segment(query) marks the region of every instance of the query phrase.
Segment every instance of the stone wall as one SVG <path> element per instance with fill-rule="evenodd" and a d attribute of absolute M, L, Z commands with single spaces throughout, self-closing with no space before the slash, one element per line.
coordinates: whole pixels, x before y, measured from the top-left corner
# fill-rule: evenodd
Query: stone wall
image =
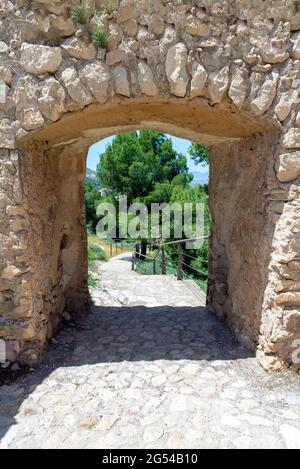
<path fill-rule="evenodd" d="M 208 305 L 210 309 L 229 322 L 240 341 L 254 351 L 259 340 L 262 320 L 264 294 L 268 277 L 268 265 L 272 248 L 270 241 L 272 233 L 266 231 L 271 228 L 268 219 L 268 194 L 270 185 L 276 183 L 276 177 L 273 169 L 274 163 L 273 157 L 278 138 L 276 132 L 262 136 L 251 137 L 240 141 L 211 148 L 210 177 L 210 208 L 212 219 L 212 232 L 210 241 L 209 278 L 209 286 Z M 278 203 L 278 209 L 283 207 L 283 202 Z"/>
<path fill-rule="evenodd" d="M 300 141 L 299 93 L 300 67 L 300 19 L 299 2 L 288 0 L 233 0 L 219 1 L 211 0 L 77 1 L 5 1 L 0 4 L 0 245 L 0 333 L 10 344 L 12 358 L 19 356 L 25 361 L 36 361 L 51 332 L 49 316 L 58 317 L 72 284 L 81 286 L 85 298 L 84 278 L 69 277 L 69 285 L 59 286 L 64 279 L 46 272 L 59 254 L 61 241 L 67 245 L 70 239 L 58 222 L 55 233 L 47 230 L 56 226 L 55 200 L 67 201 L 54 176 L 57 170 L 56 158 L 69 159 L 67 143 L 77 147 L 82 162 L 87 144 L 96 141 L 96 134 L 105 136 L 126 128 L 157 128 L 208 143 L 222 144 L 226 139 L 249 138 L 254 134 L 276 132 L 276 140 L 270 138 L 269 145 L 255 143 L 256 160 L 249 174 L 257 175 L 256 165 L 264 153 L 271 158 L 263 170 L 265 179 L 261 189 L 254 185 L 252 190 L 260 190 L 262 202 L 249 199 L 249 211 L 263 207 L 265 260 L 257 279 L 264 279 L 260 287 L 252 285 L 252 298 L 263 296 L 258 357 L 266 368 L 278 367 L 284 362 L 291 365 L 292 341 L 300 337 L 299 211 Z M 82 262 L 84 241 L 81 207 L 80 180 L 82 169 L 76 168 L 65 184 L 72 197 L 68 226 L 76 225 L 73 249 L 80 244 L 78 259 Z M 237 247 L 238 257 L 226 240 L 218 239 L 217 249 L 226 245 L 229 265 L 250 256 Z M 236 165 L 240 150 L 239 174 L 245 171 L 243 156 L 249 160 L 248 140 L 232 148 Z M 258 324 L 254 317 L 252 326 L 237 326 L 251 341 L 258 332 Z M 243 291 L 226 303 L 238 319 Z M 72 8 L 77 6 L 84 15 L 83 25 L 76 22 Z M 124 123 L 121 109 L 125 103 L 133 103 Z M 101 33 L 101 45 L 93 41 L 93 32 Z M 227 144 L 225 150 L 215 149 L 222 165 L 222 151 L 228 155 Z M 258 309 L 254 306 L 247 314 L 259 317 Z M 148 111 L 157 101 L 160 105 L 152 113 Z M 119 122 L 117 113 L 109 114 L 113 108 L 120 109 Z M 216 169 L 215 179 L 219 185 L 220 170 Z M 53 182 L 46 179 L 47 171 L 53 175 Z M 240 176 L 249 188 L 248 176 Z M 43 175 L 44 185 L 38 179 L 39 170 Z M 215 244 L 212 240 L 212 258 L 219 257 L 213 251 Z M 34 179 L 28 179 L 34 165 Z M 175 108 L 183 114 L 171 115 Z M 69 256 L 63 249 L 60 258 Z M 219 231 L 217 219 L 215 233 Z M 233 292 L 232 283 L 227 290 Z"/>
<path fill-rule="evenodd" d="M 23 198 L 27 201 L 25 205 L 7 206 L 6 210 L 10 223 L 10 230 L 8 238 L 11 242 L 11 259 L 2 272 L 1 291 L 4 301 L 1 305 L 1 335 L 6 338 L 18 339 L 17 343 L 10 344 L 9 351 L 11 358 L 15 358 L 14 348 L 21 353 L 20 360 L 32 362 L 37 361 L 60 321 L 64 310 L 81 313 L 87 312 L 88 301 L 87 274 L 86 237 L 83 196 L 83 183 L 85 171 L 85 159 L 81 152 L 78 156 L 74 151 L 70 154 L 68 146 L 61 152 L 47 149 L 45 145 L 35 145 L 31 144 L 22 149 L 22 158 L 20 165 Z"/>

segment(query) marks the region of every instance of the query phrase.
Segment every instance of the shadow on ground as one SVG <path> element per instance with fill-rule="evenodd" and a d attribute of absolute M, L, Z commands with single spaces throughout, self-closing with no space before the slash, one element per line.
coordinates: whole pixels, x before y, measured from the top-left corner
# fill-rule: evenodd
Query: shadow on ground
<path fill-rule="evenodd" d="M 0 439 L 4 436 L 8 429 L 15 424 L 15 417 L 22 402 L 56 369 L 62 367 L 78 367 L 90 364 L 122 362 L 130 362 L 164 360 L 170 361 L 177 360 L 188 360 L 209 362 L 213 360 L 242 360 L 252 356 L 250 352 L 238 344 L 234 337 L 224 322 L 208 312 L 204 307 L 157 307 L 149 308 L 140 306 L 132 307 L 100 307 L 92 305 L 92 314 L 64 324 L 51 344 L 45 357 L 35 370 L 21 377 L 15 382 L 8 386 L 0 387 Z"/>
<path fill-rule="evenodd" d="M 167 306 L 151 307 L 140 306 L 128 307 L 104 307 L 92 306 L 93 314 L 89 320 L 78 323 L 76 328 L 72 335 L 72 340 L 74 345 L 72 355 L 67 358 L 64 352 L 61 358 L 67 366 L 108 362 L 168 360 L 231 360 L 250 357 L 249 351 L 240 346 L 224 322 L 208 312 L 204 307 L 171 307 Z M 69 340 L 70 329 L 62 331 L 59 341 Z M 58 352 L 61 346 L 56 346 Z M 49 360 L 52 354 L 48 354 Z"/>

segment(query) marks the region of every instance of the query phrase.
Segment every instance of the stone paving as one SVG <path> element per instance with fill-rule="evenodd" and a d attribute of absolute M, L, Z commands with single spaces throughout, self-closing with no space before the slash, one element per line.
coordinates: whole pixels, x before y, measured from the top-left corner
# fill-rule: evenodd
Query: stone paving
<path fill-rule="evenodd" d="M 9 386 L 0 387 L 0 448 L 296 448 L 300 449 L 300 377 L 289 373 L 269 375 L 258 366 L 253 356 L 237 343 L 225 325 L 218 319 L 207 312 L 198 296 L 183 282 L 178 282 L 172 277 L 141 276 L 131 271 L 128 256 L 123 255 L 99 266 L 100 283 L 92 292 L 93 314 L 74 323 L 69 321 L 53 341 L 43 362 L 34 370 Z"/>

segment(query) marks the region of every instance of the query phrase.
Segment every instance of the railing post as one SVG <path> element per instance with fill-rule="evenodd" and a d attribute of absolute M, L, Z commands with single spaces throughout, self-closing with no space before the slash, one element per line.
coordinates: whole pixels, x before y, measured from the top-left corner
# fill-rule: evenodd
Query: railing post
<path fill-rule="evenodd" d="M 156 259 L 153 259 L 153 275 L 156 275 Z"/>
<path fill-rule="evenodd" d="M 133 244 L 132 255 L 132 271 L 136 270 L 135 269 L 135 265 L 136 253 L 136 248 L 135 244 Z"/>
<path fill-rule="evenodd" d="M 166 263 L 165 250 L 164 246 L 162 246 L 162 275 L 166 275 Z"/>
<path fill-rule="evenodd" d="M 115 252 L 117 256 L 118 250 L 118 246 L 116 242 L 115 245 Z"/>
<path fill-rule="evenodd" d="M 182 265 L 183 259 L 182 250 L 182 246 L 180 243 L 178 246 L 178 269 L 177 280 L 182 281 L 183 279 L 183 263 Z"/>
<path fill-rule="evenodd" d="M 112 251 L 112 243 L 110 243 L 110 257 L 112 257 L 113 256 Z"/>
<path fill-rule="evenodd" d="M 136 254 L 136 256 L 139 260 L 140 258 L 140 246 L 141 245 L 137 244 L 135 246 Z"/>

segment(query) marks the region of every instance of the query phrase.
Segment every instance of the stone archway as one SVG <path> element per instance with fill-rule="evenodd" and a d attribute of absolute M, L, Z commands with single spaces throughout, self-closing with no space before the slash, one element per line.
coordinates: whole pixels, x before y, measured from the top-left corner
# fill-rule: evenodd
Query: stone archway
<path fill-rule="evenodd" d="M 82 1 L 87 25 L 81 27 L 71 19 L 69 7 L 80 2 L 37 1 L 22 5 L 5 2 L 2 10 L 5 51 L 0 68 L 1 91 L 0 118 L 0 200 L 1 220 L 0 243 L 0 337 L 5 338 L 12 359 L 36 362 L 59 321 L 66 300 L 73 310 L 83 309 L 87 301 L 86 256 L 82 185 L 85 171 L 85 154 L 90 144 L 113 133 L 140 128 L 161 130 L 210 145 L 212 154 L 211 184 L 213 228 L 210 251 L 209 307 L 227 319 L 239 337 L 251 347 L 257 348 L 259 361 L 268 369 L 292 363 L 294 341 L 300 338 L 299 209 L 300 141 L 299 118 L 299 14 L 293 1 L 246 3 L 178 0 L 173 2 L 124 0 L 112 11 L 104 7 L 105 2 Z M 107 32 L 108 42 L 107 49 L 96 48 L 86 31 L 95 24 L 95 2 L 104 8 L 97 20 Z M 62 278 L 60 264 L 63 255 L 66 275 Z"/>

